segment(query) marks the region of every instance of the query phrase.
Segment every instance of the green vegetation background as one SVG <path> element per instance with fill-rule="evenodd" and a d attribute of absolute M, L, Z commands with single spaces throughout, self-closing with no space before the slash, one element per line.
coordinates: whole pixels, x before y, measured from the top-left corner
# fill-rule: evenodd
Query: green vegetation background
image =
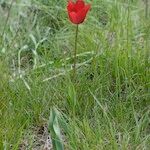
<path fill-rule="evenodd" d="M 92 8 L 86 19 L 85 23 L 79 26 L 77 82 L 72 84 L 70 77 L 72 61 L 71 57 L 74 47 L 75 26 L 69 22 L 66 11 L 67 0 L 1 0 L 0 3 L 0 99 L 0 149 L 18 149 L 23 138 L 28 134 L 27 138 L 32 139 L 29 133 L 31 127 L 47 123 L 51 109 L 54 105 L 64 117 L 67 123 L 68 132 L 64 133 L 67 140 L 66 149 L 97 150 L 113 150 L 118 149 L 125 150 L 129 149 L 138 150 L 148 150 L 150 146 L 150 78 L 149 66 L 150 34 L 150 9 L 146 2 L 141 0 L 94 0 L 92 3 Z M 74 100 L 77 103 L 74 110 Z"/>

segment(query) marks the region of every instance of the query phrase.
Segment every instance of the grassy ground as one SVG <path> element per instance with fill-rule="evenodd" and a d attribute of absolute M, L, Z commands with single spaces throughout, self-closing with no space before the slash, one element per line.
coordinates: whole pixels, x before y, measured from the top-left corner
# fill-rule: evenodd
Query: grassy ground
<path fill-rule="evenodd" d="M 4 150 L 18 149 L 22 141 L 27 136 L 32 141 L 32 127 L 40 126 L 47 123 L 52 108 L 55 106 L 65 121 L 66 130 L 62 127 L 60 127 L 65 137 L 65 149 L 74 150 L 74 149 L 81 150 L 129 150 L 148 150 L 150 146 L 150 77 L 149 66 L 150 32 L 150 15 L 149 7 L 145 1 L 139 0 L 97 0 L 93 1 L 91 10 L 85 23 L 79 26 L 77 77 L 76 82 L 72 82 L 71 78 L 71 70 L 72 61 L 71 56 L 73 52 L 74 46 L 75 26 L 68 21 L 66 10 L 66 5 L 67 1 L 53 0 L 17 0 L 0 0 L 0 29 L 1 33 L 0 40 L 0 136 L 0 149 Z M 32 142 L 29 143 L 27 149 L 32 149 Z"/>

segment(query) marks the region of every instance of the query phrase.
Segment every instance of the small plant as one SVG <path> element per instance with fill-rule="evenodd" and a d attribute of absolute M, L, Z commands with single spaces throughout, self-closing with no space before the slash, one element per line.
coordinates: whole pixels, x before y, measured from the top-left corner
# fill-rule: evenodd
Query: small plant
<path fill-rule="evenodd" d="M 72 23 L 75 24 L 76 24 L 75 42 L 74 54 L 73 59 L 74 59 L 73 70 L 73 78 L 75 78 L 76 72 L 76 61 L 77 47 L 78 31 L 78 25 L 84 22 L 85 19 L 87 14 L 90 9 L 91 5 L 89 4 L 85 4 L 84 0 L 77 0 L 75 4 L 72 0 L 69 0 L 67 7 L 68 13 L 69 18 Z"/>
<path fill-rule="evenodd" d="M 52 138 L 53 149 L 56 150 L 64 150 L 62 139 L 61 133 L 59 125 L 59 113 L 57 109 L 56 108 L 52 108 L 50 115 L 48 124 L 48 128 Z"/>

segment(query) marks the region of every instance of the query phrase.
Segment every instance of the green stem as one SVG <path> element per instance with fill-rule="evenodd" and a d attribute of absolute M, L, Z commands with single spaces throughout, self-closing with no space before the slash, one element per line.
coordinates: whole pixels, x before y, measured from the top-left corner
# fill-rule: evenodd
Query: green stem
<path fill-rule="evenodd" d="M 73 67 L 73 78 L 75 78 L 76 74 L 76 62 L 77 56 L 76 58 L 77 50 L 77 45 L 78 31 L 78 24 L 76 27 L 75 41 L 75 46 L 73 60 L 74 58 Z"/>

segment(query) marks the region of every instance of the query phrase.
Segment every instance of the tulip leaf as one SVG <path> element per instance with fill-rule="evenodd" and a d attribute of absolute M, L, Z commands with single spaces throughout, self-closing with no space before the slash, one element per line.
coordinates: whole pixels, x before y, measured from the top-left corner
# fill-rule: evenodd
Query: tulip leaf
<path fill-rule="evenodd" d="M 49 121 L 48 124 L 48 128 L 52 138 L 53 149 L 56 150 L 64 150 L 64 146 L 63 145 L 61 131 L 59 125 L 59 113 L 56 108 L 53 108 L 50 113 Z"/>

